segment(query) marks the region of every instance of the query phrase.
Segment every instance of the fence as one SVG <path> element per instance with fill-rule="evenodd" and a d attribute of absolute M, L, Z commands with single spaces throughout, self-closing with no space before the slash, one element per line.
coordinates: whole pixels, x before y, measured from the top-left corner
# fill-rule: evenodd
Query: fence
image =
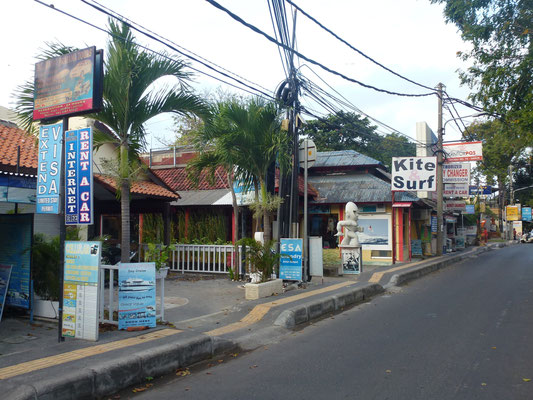
<path fill-rule="evenodd" d="M 106 323 L 114 325 L 118 325 L 118 311 L 119 307 L 118 302 L 118 276 L 119 264 L 115 265 L 100 265 L 99 300 L 99 323 Z M 164 321 L 164 284 L 165 278 L 156 280 L 156 298 L 159 294 L 161 300 L 159 307 L 156 307 L 158 313 L 155 318 Z"/>

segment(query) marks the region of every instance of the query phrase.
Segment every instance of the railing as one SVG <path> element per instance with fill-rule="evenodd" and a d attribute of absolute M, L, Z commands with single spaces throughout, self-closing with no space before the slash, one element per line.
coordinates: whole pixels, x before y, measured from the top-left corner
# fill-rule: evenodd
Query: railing
<path fill-rule="evenodd" d="M 115 265 L 100 265 L 99 300 L 99 323 L 106 323 L 114 325 L 118 325 L 118 312 L 119 308 L 118 299 L 118 282 L 119 264 Z M 165 303 L 164 298 L 164 284 L 165 278 L 162 279 L 158 279 L 155 281 L 159 281 L 159 285 L 156 284 L 156 299 L 158 295 L 158 293 L 161 300 L 160 307 L 155 307 L 158 312 L 155 318 L 164 321 L 164 307 Z"/>
<path fill-rule="evenodd" d="M 176 244 L 170 246 L 171 252 L 168 262 L 171 271 L 181 272 L 223 274 L 228 274 L 230 269 L 233 269 L 235 260 L 237 260 L 238 272 L 242 271 L 243 263 L 241 258 L 240 247 L 236 256 L 234 245 L 211 245 L 189 244 Z M 143 251 L 148 248 L 146 244 L 142 244 Z M 249 273 L 249 267 L 246 267 L 246 273 Z"/>

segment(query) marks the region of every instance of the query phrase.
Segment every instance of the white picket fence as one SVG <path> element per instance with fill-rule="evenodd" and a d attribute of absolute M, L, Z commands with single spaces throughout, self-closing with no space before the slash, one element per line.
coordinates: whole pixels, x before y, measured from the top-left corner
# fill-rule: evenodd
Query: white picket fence
<path fill-rule="evenodd" d="M 118 311 L 119 307 L 118 302 L 118 276 L 119 264 L 115 265 L 101 265 L 100 268 L 99 297 L 99 322 L 118 325 Z M 160 279 L 156 279 L 156 298 L 160 297 L 160 303 L 156 309 L 156 319 L 164 320 L 164 307 L 165 303 L 164 298 L 164 278 Z M 117 312 L 117 316 L 115 319 L 115 310 Z"/>

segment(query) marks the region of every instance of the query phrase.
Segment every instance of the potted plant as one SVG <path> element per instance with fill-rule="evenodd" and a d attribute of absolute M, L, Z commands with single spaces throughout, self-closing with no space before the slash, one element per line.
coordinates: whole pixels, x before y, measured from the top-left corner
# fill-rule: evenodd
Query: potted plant
<path fill-rule="evenodd" d="M 171 250 L 169 245 L 158 245 L 154 243 L 148 243 L 147 248 L 144 252 L 144 262 L 154 262 L 156 270 L 156 279 L 164 278 L 167 276 L 169 268 L 167 263 L 170 257 Z"/>
<path fill-rule="evenodd" d="M 244 238 L 239 241 L 239 244 L 244 246 L 245 251 L 246 263 L 251 265 L 254 272 L 259 274 L 259 282 L 253 282 L 245 285 L 245 295 L 246 299 L 256 299 L 273 295 L 282 292 L 283 288 L 283 281 L 280 279 L 276 279 L 274 274 L 275 268 L 280 258 L 280 254 L 272 250 L 273 240 L 263 244 L 251 238 Z"/>

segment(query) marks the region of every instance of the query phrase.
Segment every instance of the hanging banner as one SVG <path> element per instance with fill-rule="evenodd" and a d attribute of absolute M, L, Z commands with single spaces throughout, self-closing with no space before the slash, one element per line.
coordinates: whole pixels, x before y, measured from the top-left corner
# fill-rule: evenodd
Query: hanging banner
<path fill-rule="evenodd" d="M 39 130 L 38 172 L 36 200 L 36 213 L 51 214 L 59 214 L 59 203 L 60 175 L 62 164 L 62 152 L 63 128 L 62 122 L 57 124 L 41 126 Z"/>
<path fill-rule="evenodd" d="M 436 175 L 437 157 L 408 157 L 406 158 L 392 157 L 392 191 L 415 191 L 422 190 L 431 192 L 436 190 Z"/>
<path fill-rule="evenodd" d="M 522 207 L 522 221 L 532 221 L 532 208 L 530 207 Z"/>
<path fill-rule="evenodd" d="M 7 293 L 11 274 L 12 269 L 12 265 L 6 265 L 0 264 L 0 321 L 1 321 Z"/>
<path fill-rule="evenodd" d="M 475 142 L 470 142 L 448 143 L 443 144 L 443 149 L 446 155 L 445 162 L 449 163 L 467 161 L 479 161 L 483 160 L 482 151 L 482 141 L 477 141 Z"/>
<path fill-rule="evenodd" d="M 468 197 L 469 195 L 469 187 L 468 183 L 447 183 L 449 184 L 444 184 L 444 188 L 443 193 L 444 197 L 452 198 L 453 197 Z"/>
<path fill-rule="evenodd" d="M 288 280 L 301 281 L 302 279 L 303 239 L 296 239 L 280 238 L 280 252 L 281 256 L 280 263 L 280 278 L 284 280 Z"/>
<path fill-rule="evenodd" d="M 470 171 L 471 167 L 470 163 L 447 163 L 443 165 L 443 184 L 464 184 L 469 185 L 470 181 Z"/>
<path fill-rule="evenodd" d="M 92 128 L 83 128 L 83 129 L 68 131 L 65 134 L 65 190 L 66 194 L 65 209 L 65 224 L 70 225 L 86 225 L 93 224 L 93 170 L 92 155 L 93 141 Z"/>
<path fill-rule="evenodd" d="M 156 327 L 156 298 L 155 275 L 155 262 L 147 262 L 145 263 L 121 263 L 119 271 L 119 300 L 118 321 L 120 330 L 135 327 Z"/>
<path fill-rule="evenodd" d="M 99 299 L 98 292 L 101 251 L 101 242 L 73 241 L 65 241 L 64 277 L 63 294 L 63 309 L 62 332 L 63 336 L 95 341 L 98 341 L 99 315 Z"/>
<path fill-rule="evenodd" d="M 444 204 L 444 208 L 443 206 L 444 211 L 466 211 L 466 205 L 465 201 L 445 201 Z"/>

